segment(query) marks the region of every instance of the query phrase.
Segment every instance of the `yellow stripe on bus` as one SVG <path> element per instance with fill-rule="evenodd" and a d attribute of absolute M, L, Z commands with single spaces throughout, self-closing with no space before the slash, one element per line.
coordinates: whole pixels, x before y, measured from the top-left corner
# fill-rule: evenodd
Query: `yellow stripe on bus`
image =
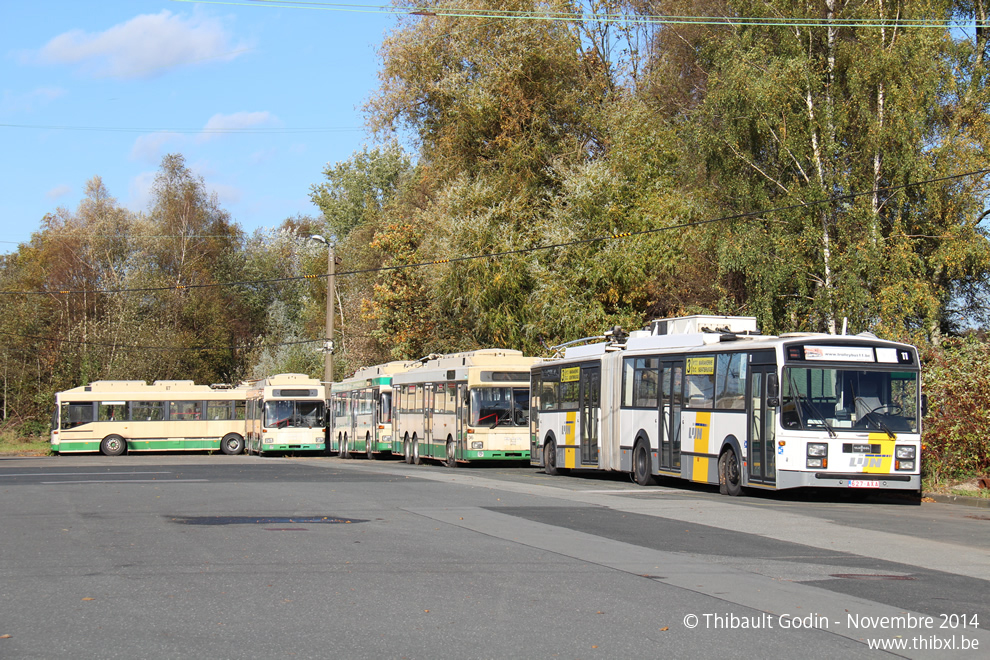
<path fill-rule="evenodd" d="M 879 454 L 872 453 L 865 456 L 865 461 L 863 468 L 863 473 L 888 473 L 893 471 L 893 458 L 895 450 L 896 439 L 892 439 L 885 433 L 869 433 L 869 440 L 870 444 L 880 444 L 880 450 Z"/>
<path fill-rule="evenodd" d="M 709 445 L 711 418 L 711 412 L 697 412 L 695 418 L 695 423 L 693 433 L 693 450 L 695 454 L 710 454 Z M 710 458 L 702 456 L 693 456 L 691 480 L 696 482 L 707 483 Z"/>
<path fill-rule="evenodd" d="M 575 439 L 575 433 L 577 418 L 577 412 L 567 412 L 565 416 L 564 439 L 564 444 L 569 446 L 564 448 L 564 461 L 563 466 L 566 468 L 575 468 L 577 465 L 577 450 L 572 446 L 576 444 Z"/>

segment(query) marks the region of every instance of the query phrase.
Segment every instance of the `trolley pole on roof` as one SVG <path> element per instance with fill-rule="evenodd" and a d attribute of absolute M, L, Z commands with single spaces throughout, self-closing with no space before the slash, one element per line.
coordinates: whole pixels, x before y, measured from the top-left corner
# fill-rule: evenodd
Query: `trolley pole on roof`
<path fill-rule="evenodd" d="M 336 262 L 335 245 L 320 235 L 311 235 L 310 239 L 324 244 L 328 247 L 327 281 L 326 321 L 325 340 L 323 349 L 324 357 L 324 380 L 328 388 L 333 381 L 334 325 L 335 268 Z"/>

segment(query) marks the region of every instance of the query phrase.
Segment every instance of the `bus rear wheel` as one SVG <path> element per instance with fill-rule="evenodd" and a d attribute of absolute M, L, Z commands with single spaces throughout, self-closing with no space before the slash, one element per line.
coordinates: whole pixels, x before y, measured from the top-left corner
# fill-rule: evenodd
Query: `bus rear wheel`
<path fill-rule="evenodd" d="M 720 455 L 718 464 L 719 484 L 720 493 L 731 496 L 738 496 L 742 493 L 741 476 L 741 472 L 736 454 L 732 447 L 729 447 Z"/>
<path fill-rule="evenodd" d="M 403 459 L 406 464 L 412 464 L 412 459 L 411 446 L 408 438 L 403 441 Z"/>
<path fill-rule="evenodd" d="M 124 454 L 127 447 L 126 442 L 120 435 L 109 435 L 102 440 L 100 444 L 100 449 L 101 453 L 107 456 L 118 456 Z"/>
<path fill-rule="evenodd" d="M 346 434 L 345 434 L 342 439 L 340 446 L 339 457 L 342 458 L 350 458 L 348 446 L 348 438 Z"/>
<path fill-rule="evenodd" d="M 411 462 L 416 465 L 420 465 L 422 462 L 418 440 L 414 438 L 412 445 L 412 458 Z"/>
<path fill-rule="evenodd" d="M 243 452 L 244 448 L 244 440 L 238 433 L 229 433 L 223 437 L 220 444 L 221 452 L 227 455 L 237 455 Z"/>

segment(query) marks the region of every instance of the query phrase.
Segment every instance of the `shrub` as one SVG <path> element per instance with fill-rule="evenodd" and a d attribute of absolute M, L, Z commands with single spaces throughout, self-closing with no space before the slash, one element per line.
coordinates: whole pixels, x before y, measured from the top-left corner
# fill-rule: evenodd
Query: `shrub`
<path fill-rule="evenodd" d="M 923 350 L 924 390 L 928 397 L 928 413 L 924 420 L 922 469 L 927 481 L 935 483 L 957 480 L 990 473 L 990 361 L 990 343 L 983 336 L 971 335 L 967 337 L 946 340 L 941 346 Z"/>

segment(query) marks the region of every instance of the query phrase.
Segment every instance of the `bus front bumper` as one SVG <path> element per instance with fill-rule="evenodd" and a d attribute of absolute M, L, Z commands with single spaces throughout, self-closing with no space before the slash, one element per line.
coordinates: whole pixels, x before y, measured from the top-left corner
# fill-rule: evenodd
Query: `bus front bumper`
<path fill-rule="evenodd" d="M 778 470 L 776 482 L 777 489 L 782 489 L 798 487 L 808 487 L 877 490 L 895 490 L 920 491 L 922 487 L 920 474 L 889 474 L 810 472 L 805 472 Z"/>

